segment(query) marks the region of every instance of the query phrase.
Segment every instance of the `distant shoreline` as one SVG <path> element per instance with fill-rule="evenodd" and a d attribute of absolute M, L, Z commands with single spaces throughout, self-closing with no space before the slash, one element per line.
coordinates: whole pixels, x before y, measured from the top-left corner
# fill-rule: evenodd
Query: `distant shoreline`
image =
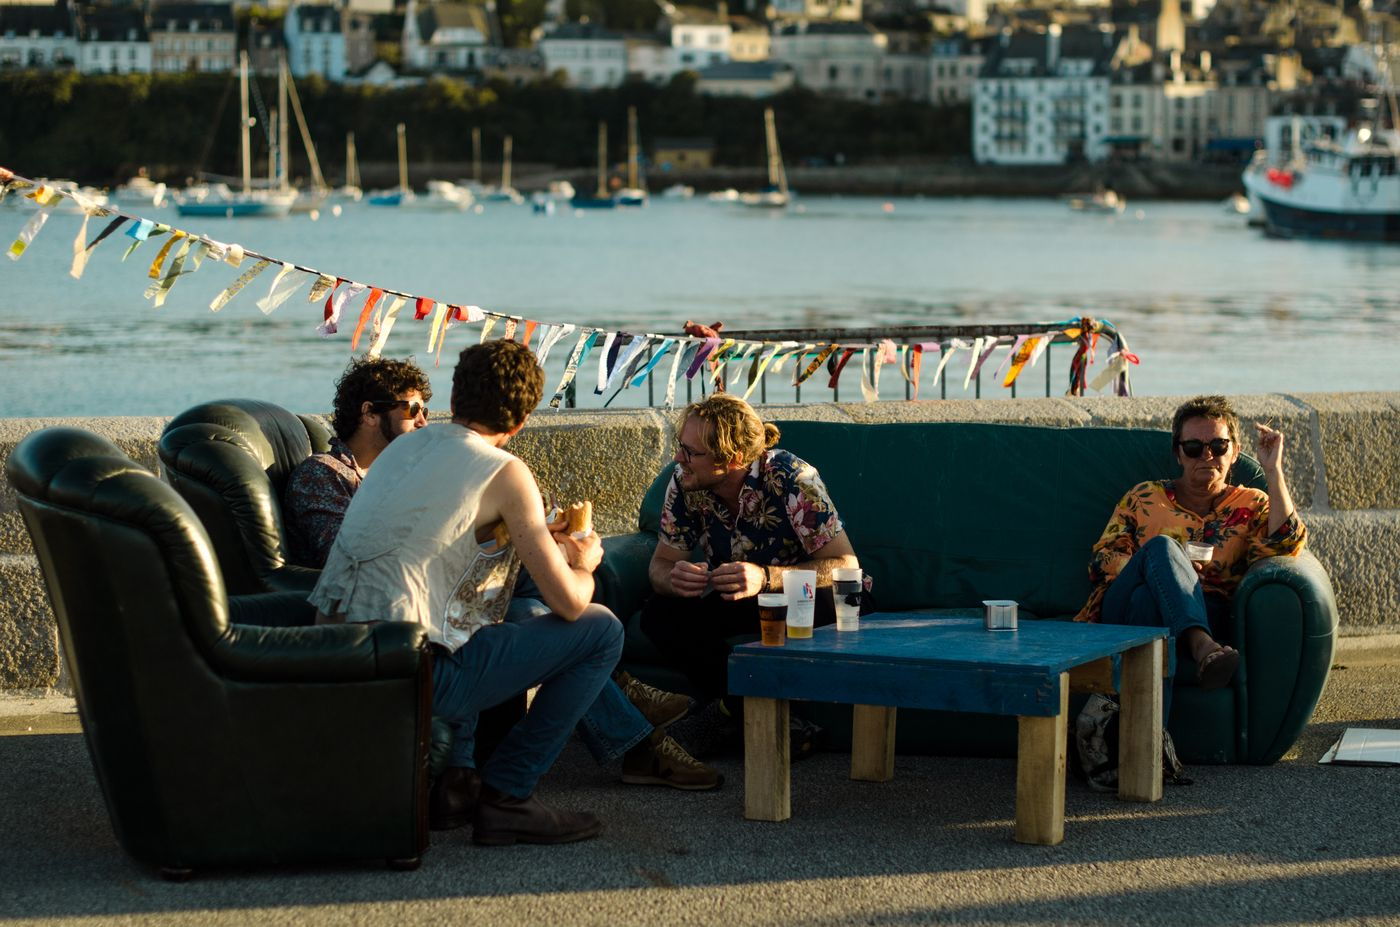
<path fill-rule="evenodd" d="M 814 195 L 1052 197 L 1110 188 L 1131 199 L 1219 200 L 1242 190 L 1240 166 L 1123 162 L 1040 167 L 1009 167 L 978 165 L 961 159 L 894 164 L 787 168 L 789 184 L 796 193 Z M 691 186 L 701 193 L 725 189 L 754 190 L 766 183 L 766 174 L 759 168 L 718 168 L 684 171 L 651 171 L 647 183 L 653 196 L 678 183 Z M 517 186 L 526 193 L 545 188 L 551 180 L 567 179 L 580 191 L 594 188 L 597 171 L 575 169 L 551 170 L 547 166 L 529 165 L 516 169 Z M 422 165 L 411 171 L 417 184 L 436 172 L 436 176 L 459 176 L 446 171 L 451 165 Z"/>

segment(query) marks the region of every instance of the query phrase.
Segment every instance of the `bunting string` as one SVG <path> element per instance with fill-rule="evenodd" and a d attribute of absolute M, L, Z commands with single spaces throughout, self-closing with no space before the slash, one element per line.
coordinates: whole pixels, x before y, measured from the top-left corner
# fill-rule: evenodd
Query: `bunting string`
<path fill-rule="evenodd" d="M 532 347 L 542 367 L 559 341 L 578 334 L 549 405 L 557 409 L 593 351 L 598 349 L 593 393 L 638 388 L 668 360 L 664 403 L 673 409 L 679 374 L 693 381 L 703 368 L 718 391 L 732 378 L 741 383 L 747 399 L 768 374 L 781 374 L 788 359 L 793 361 L 791 385 L 798 388 L 825 365 L 829 374 L 828 387 L 835 390 L 850 360 L 859 355 L 857 378 L 864 401 L 879 400 L 881 367 L 895 363 L 912 399 L 918 397 L 925 354 L 939 355 L 930 382 L 936 387 L 958 351 L 969 352 L 963 385 L 966 390 L 996 352 L 1005 350 L 992 377 L 1010 388 L 1024 371 L 1037 365 L 1053 340 L 1076 345 L 1069 373 L 1069 396 L 1112 386 L 1116 395 L 1130 395 L 1129 368 L 1141 362 L 1111 322 L 1084 317 L 1030 325 L 1023 332 L 897 344 L 891 339 L 839 342 L 770 341 L 723 335 L 717 325 L 701 334 L 608 331 L 597 327 L 533 319 L 400 291 L 292 262 L 100 204 L 77 191 L 32 180 L 0 167 L 0 200 L 15 193 L 24 196 L 33 210 L 6 251 L 17 262 L 37 238 L 57 205 L 68 199 L 78 206 L 82 219 L 72 246 L 71 276 L 81 279 L 95 250 L 121 232 L 127 241 L 123 262 L 147 241 L 164 238 L 145 273 L 150 282 L 143 293 L 157 309 L 165 303 L 177 281 L 199 270 L 206 257 L 241 271 L 208 305 L 211 312 L 221 311 L 269 267 L 278 268 L 265 295 L 254 302 L 261 312 L 268 315 L 305 287 L 307 303 L 324 303 L 315 327 L 325 338 L 338 334 L 346 312 L 354 322 L 350 351 L 357 352 L 364 337 L 367 356 L 380 356 L 403 308 L 412 303 L 414 320 L 428 322 L 428 352 L 440 358 L 449 330 L 457 323 L 480 324 L 479 343 L 499 331 L 499 337 Z M 1112 349 L 1094 377 L 1089 375 L 1100 334 L 1111 339 Z M 90 220 L 107 220 L 89 241 Z"/>

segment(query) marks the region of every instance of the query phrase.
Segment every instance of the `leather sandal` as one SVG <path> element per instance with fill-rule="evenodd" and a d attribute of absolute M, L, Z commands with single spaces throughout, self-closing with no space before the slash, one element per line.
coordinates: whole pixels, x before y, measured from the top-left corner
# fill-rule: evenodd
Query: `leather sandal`
<path fill-rule="evenodd" d="M 1238 651 L 1229 647 L 1221 646 L 1205 655 L 1197 662 L 1197 678 L 1201 689 L 1215 689 L 1223 687 L 1231 681 L 1238 666 L 1240 655 Z"/>

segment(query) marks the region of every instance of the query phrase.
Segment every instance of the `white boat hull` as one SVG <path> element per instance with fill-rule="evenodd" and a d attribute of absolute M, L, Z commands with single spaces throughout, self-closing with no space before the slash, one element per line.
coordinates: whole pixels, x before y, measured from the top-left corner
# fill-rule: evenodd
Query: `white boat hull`
<path fill-rule="evenodd" d="M 1400 174 L 1357 176 L 1343 170 L 1328 170 L 1318 165 L 1301 171 L 1287 171 L 1250 168 L 1242 177 L 1252 200 L 1261 204 L 1267 233 L 1281 237 L 1317 237 L 1400 242 Z"/>

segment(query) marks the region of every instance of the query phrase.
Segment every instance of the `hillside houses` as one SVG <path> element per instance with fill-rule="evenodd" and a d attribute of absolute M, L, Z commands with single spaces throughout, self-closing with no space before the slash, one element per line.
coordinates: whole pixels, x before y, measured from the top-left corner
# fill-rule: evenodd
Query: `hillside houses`
<path fill-rule="evenodd" d="M 693 74 L 698 94 L 766 98 L 796 88 L 855 101 L 909 100 L 937 107 L 970 107 L 972 156 L 984 164 L 1027 165 L 1128 158 L 1179 161 L 1246 158 L 1264 134 L 1265 121 L 1275 110 L 1335 112 L 1380 72 L 1375 43 L 1400 37 L 1395 1 L 1373 0 L 1369 11 L 1313 0 L 1284 5 L 1258 0 L 1117 0 L 1106 6 L 1075 0 L 1036 0 L 1012 8 L 971 0 L 933 5 L 922 0 L 774 0 L 732 16 L 725 0 L 703 8 L 661 2 L 654 30 L 624 32 L 599 22 L 565 21 L 563 3 L 552 3 L 528 47 L 507 47 L 492 0 L 275 0 L 250 23 L 239 20 L 248 3 L 155 0 L 89 5 L 73 1 L 0 2 L 0 69 L 74 69 L 84 73 L 225 73 L 233 68 L 241 44 L 264 72 L 284 54 L 294 76 L 403 86 L 436 75 L 463 81 L 505 80 L 518 85 L 548 78 L 585 92 L 617 87 L 630 80 L 665 85 L 681 74 Z M 397 45 L 397 54 L 380 57 L 386 45 Z"/>

